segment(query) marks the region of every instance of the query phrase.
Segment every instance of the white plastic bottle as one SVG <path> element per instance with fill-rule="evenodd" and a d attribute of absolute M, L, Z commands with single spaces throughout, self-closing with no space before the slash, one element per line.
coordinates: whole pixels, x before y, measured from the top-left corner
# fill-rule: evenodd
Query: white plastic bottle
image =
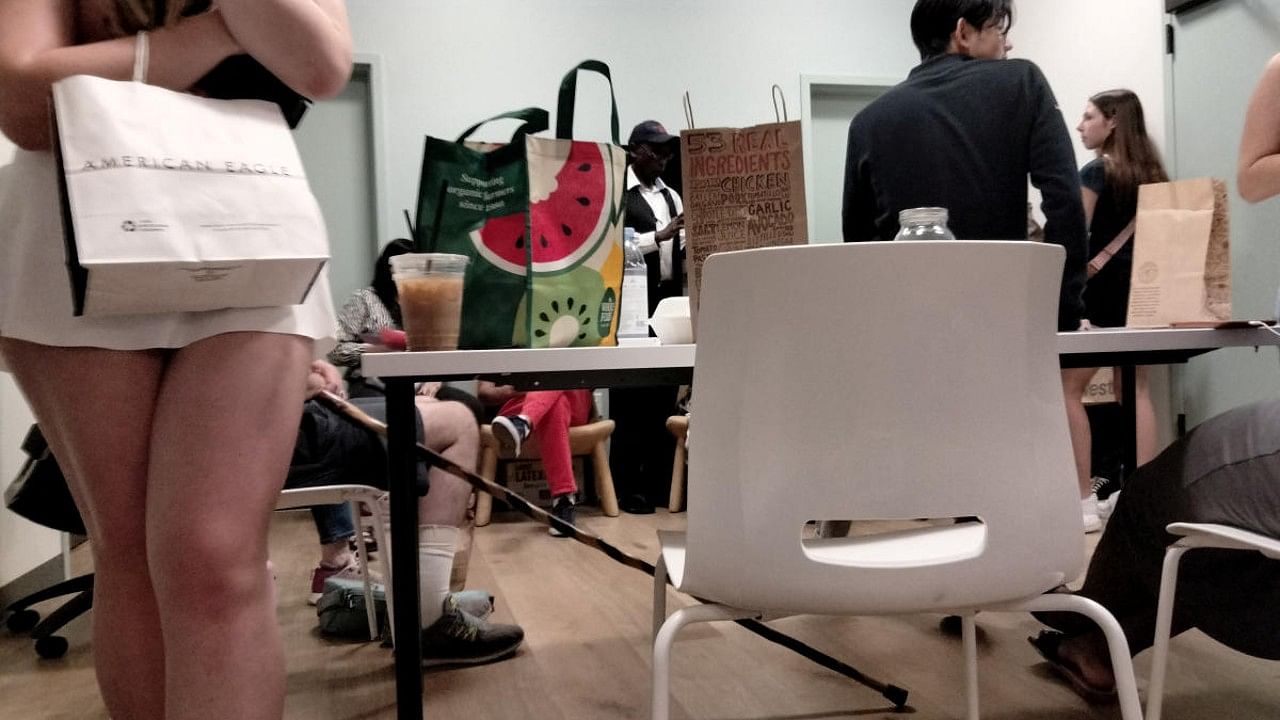
<path fill-rule="evenodd" d="M 624 266 L 617 338 L 621 342 L 643 340 L 649 337 L 648 324 L 647 265 L 636 241 L 634 228 L 624 227 Z"/>

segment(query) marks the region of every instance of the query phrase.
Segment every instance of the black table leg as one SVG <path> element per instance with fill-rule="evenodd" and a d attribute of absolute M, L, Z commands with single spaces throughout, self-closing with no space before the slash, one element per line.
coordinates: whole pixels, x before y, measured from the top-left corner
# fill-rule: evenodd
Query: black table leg
<path fill-rule="evenodd" d="M 1136 367 L 1131 365 L 1127 365 L 1120 368 L 1121 378 L 1121 394 L 1122 420 L 1121 424 L 1122 460 L 1121 483 L 1135 471 L 1137 466 L 1136 455 L 1137 418 L 1136 397 Z"/>
<path fill-rule="evenodd" d="M 395 614 L 394 630 L 397 715 L 398 720 L 422 720 L 424 706 L 420 628 L 418 554 L 418 496 L 415 453 L 416 437 L 414 383 L 410 380 L 389 377 L 386 381 L 390 509 L 391 523 L 392 591 Z"/>

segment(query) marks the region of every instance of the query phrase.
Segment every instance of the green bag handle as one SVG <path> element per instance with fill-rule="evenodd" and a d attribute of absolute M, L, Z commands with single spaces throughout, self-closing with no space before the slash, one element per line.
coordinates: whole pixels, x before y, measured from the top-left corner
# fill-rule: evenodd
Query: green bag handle
<path fill-rule="evenodd" d="M 549 114 L 545 109 L 534 107 L 523 108 L 523 109 L 506 112 L 492 117 L 475 124 L 459 135 L 455 142 L 462 143 L 477 130 L 482 126 L 490 122 L 502 119 L 515 119 L 524 121 L 515 131 L 512 136 L 512 141 L 523 135 L 532 134 L 544 131 L 549 128 Z"/>
<path fill-rule="evenodd" d="M 572 139 L 572 134 L 578 70 L 582 70 L 596 72 L 604 76 L 609 85 L 611 104 L 611 119 L 612 141 L 614 145 L 620 145 L 618 110 L 609 67 L 603 62 L 596 60 L 586 60 L 574 67 L 565 75 L 560 88 L 557 109 L 557 120 L 556 137 L 562 139 Z"/>

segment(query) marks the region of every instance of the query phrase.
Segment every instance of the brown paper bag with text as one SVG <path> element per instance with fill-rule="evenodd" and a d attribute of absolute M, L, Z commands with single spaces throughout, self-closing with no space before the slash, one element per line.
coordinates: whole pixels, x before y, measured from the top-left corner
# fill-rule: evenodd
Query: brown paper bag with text
<path fill-rule="evenodd" d="M 1133 327 L 1166 326 L 1175 323 L 1223 321 L 1231 317 L 1231 278 L 1228 209 L 1225 183 L 1210 177 L 1172 182 L 1141 185 L 1139 195 L 1130 293 L 1126 325 Z"/>
<path fill-rule="evenodd" d="M 714 128 L 681 131 L 681 140 L 686 246 L 691 312 L 695 333 L 701 267 L 706 258 L 713 253 L 808 242 L 801 124 L 797 121 L 758 125 L 746 128 Z"/>

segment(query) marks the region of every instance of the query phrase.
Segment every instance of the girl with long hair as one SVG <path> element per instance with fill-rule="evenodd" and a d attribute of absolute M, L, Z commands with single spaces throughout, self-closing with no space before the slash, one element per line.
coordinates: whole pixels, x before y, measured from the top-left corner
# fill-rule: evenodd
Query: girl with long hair
<path fill-rule="evenodd" d="M 373 277 L 369 286 L 356 289 L 344 303 L 338 314 L 337 344 L 327 357 L 333 365 L 345 369 L 350 397 L 380 396 L 383 392 L 380 382 L 372 384 L 360 373 L 360 363 L 369 336 L 376 336 L 383 330 L 400 330 L 403 326 L 397 290 L 393 277 L 390 261 L 392 257 L 413 252 L 413 244 L 409 239 L 399 238 L 388 243 L 375 261 Z"/>
<path fill-rule="evenodd" d="M 51 83 L 78 73 L 128 81 L 139 63 L 151 84 L 187 92 L 227 59 L 246 54 L 295 92 L 314 98 L 332 97 L 344 87 L 352 67 L 351 43 L 343 0 L 83 0 L 0 0 L 0 130 L 20 148 L 0 177 L 0 364 L 11 370 L 59 460 L 88 529 L 95 570 L 92 644 L 98 681 L 108 716 L 130 720 L 279 719 L 285 692 L 284 659 L 267 559 L 268 520 L 285 477 L 302 409 L 308 360 L 332 344 L 334 321 L 327 280 L 323 275 L 302 305 L 283 307 L 108 317 L 75 317 L 65 265 L 48 104 Z"/>
<path fill-rule="evenodd" d="M 1147 133 L 1143 108 L 1137 96 L 1127 89 L 1100 92 L 1089 99 L 1078 128 L 1083 145 L 1097 156 L 1081 169 L 1082 198 L 1089 230 L 1089 253 L 1091 268 L 1097 271 L 1089 280 L 1084 293 L 1086 317 L 1092 326 L 1122 327 L 1126 320 L 1132 259 L 1132 238 L 1116 249 L 1111 242 L 1126 232 L 1136 216 L 1138 189 L 1141 185 L 1169 180 L 1154 144 Z M 1063 378 L 1086 528 L 1099 528 L 1098 501 L 1091 477 L 1091 442 L 1089 421 L 1081 397 L 1096 368 L 1066 369 Z M 1136 367 L 1137 465 L 1143 465 L 1155 456 L 1158 442 L 1146 368 Z"/>

